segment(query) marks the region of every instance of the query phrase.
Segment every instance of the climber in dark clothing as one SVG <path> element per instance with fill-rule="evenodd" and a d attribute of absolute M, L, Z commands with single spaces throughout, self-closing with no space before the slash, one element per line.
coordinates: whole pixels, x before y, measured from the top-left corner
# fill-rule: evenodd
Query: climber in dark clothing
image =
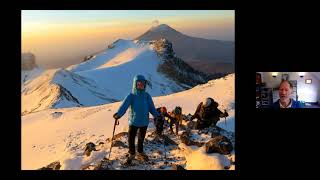
<path fill-rule="evenodd" d="M 172 117 L 169 119 L 170 123 L 169 121 L 170 126 L 170 130 L 171 134 L 174 134 L 172 126 L 175 125 L 176 131 L 176 135 L 178 135 L 179 127 L 182 123 L 183 118 L 182 115 L 182 108 L 180 106 L 176 106 L 174 110 L 171 112 L 169 112 L 169 115 Z"/>
<path fill-rule="evenodd" d="M 206 98 L 204 101 L 199 104 L 194 114 L 191 118 L 192 121 L 193 119 L 197 118 L 196 129 L 202 129 L 206 128 L 210 126 L 216 126 L 217 122 L 223 117 L 228 117 L 228 113 L 226 112 L 222 112 L 217 108 L 219 104 L 216 102 L 211 98 Z"/>
<path fill-rule="evenodd" d="M 156 134 L 160 136 L 162 135 L 164 123 L 165 122 L 165 118 L 172 119 L 172 118 L 167 112 L 167 111 L 166 107 L 160 107 L 156 109 L 159 114 L 161 115 L 157 117 L 159 118 L 155 118 Z"/>

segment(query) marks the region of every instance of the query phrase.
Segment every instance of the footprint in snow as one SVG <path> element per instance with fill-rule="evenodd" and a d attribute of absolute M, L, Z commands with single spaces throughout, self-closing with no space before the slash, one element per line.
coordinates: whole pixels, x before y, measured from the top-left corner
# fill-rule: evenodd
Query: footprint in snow
<path fill-rule="evenodd" d="M 54 119 L 58 118 L 64 113 L 60 112 L 55 112 L 51 114 Z"/>

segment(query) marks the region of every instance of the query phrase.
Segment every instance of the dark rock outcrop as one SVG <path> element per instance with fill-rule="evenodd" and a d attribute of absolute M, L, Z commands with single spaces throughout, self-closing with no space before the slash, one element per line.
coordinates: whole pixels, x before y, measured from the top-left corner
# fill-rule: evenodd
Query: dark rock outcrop
<path fill-rule="evenodd" d="M 171 170 L 187 170 L 185 168 L 180 165 L 173 164 Z"/>
<path fill-rule="evenodd" d="M 119 147 L 128 148 L 128 144 L 127 146 L 124 142 L 118 140 L 114 140 L 113 143 L 113 147 Z"/>
<path fill-rule="evenodd" d="M 31 70 L 38 67 L 36 63 L 36 58 L 34 54 L 30 53 L 22 53 L 21 56 L 21 70 Z"/>
<path fill-rule="evenodd" d="M 220 135 L 215 137 L 205 144 L 207 154 L 208 153 L 218 153 L 226 155 L 231 153 L 233 149 L 233 146 L 231 142 L 227 137 L 223 136 Z"/>
<path fill-rule="evenodd" d="M 124 137 L 128 136 L 128 132 L 120 132 L 122 133 L 117 133 L 119 134 L 114 135 L 114 139 L 112 140 L 117 140 L 123 137 Z M 106 141 L 108 143 L 110 143 L 112 138 L 107 138 Z"/>
<path fill-rule="evenodd" d="M 190 146 L 194 145 L 199 147 L 203 146 L 204 143 L 191 140 L 190 137 L 190 131 L 186 130 L 188 131 L 184 131 L 180 136 L 180 139 L 182 143 L 187 144 L 185 145 Z"/>
<path fill-rule="evenodd" d="M 58 161 L 51 163 L 48 165 L 37 170 L 60 170 L 61 166 L 59 161 Z"/>
<path fill-rule="evenodd" d="M 190 86 L 194 86 L 200 84 L 206 83 L 209 79 L 210 77 L 207 75 L 201 72 L 194 69 L 189 65 L 183 61 L 183 60 L 176 56 L 174 52 L 172 47 L 172 43 L 166 39 L 161 38 L 163 39 L 161 39 L 154 41 L 149 42 L 154 45 L 154 48 L 157 53 L 163 58 L 163 62 L 159 65 L 158 70 L 160 72 L 164 74 L 169 78 L 181 84 L 184 84 Z"/>
<path fill-rule="evenodd" d="M 89 156 L 90 156 L 92 151 L 98 151 L 96 149 L 96 145 L 94 143 L 90 142 L 85 145 L 84 155 Z"/>

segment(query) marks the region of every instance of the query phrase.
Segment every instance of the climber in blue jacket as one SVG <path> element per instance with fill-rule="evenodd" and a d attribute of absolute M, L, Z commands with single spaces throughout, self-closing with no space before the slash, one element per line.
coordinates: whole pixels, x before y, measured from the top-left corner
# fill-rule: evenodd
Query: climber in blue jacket
<path fill-rule="evenodd" d="M 147 83 L 149 85 L 151 84 L 145 79 L 143 75 L 136 75 L 133 80 L 132 92 L 126 96 L 126 97 L 116 113 L 112 116 L 116 119 L 121 118 L 126 112 L 130 105 L 129 116 L 129 127 L 128 134 L 129 154 L 128 160 L 134 159 L 135 155 L 135 138 L 137 134 L 139 128 L 138 139 L 138 146 L 137 150 L 138 152 L 137 157 L 145 160 L 149 160 L 147 156 L 143 150 L 143 143 L 146 133 L 147 128 L 149 123 L 149 112 L 155 117 L 153 118 L 158 118 L 160 115 L 156 110 L 151 96 L 145 91 Z"/>

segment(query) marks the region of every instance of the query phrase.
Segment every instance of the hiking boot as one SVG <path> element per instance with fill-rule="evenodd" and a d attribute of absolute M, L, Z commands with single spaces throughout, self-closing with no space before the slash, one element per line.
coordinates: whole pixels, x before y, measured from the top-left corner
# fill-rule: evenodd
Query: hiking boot
<path fill-rule="evenodd" d="M 128 154 L 130 153 L 126 154 L 127 159 L 125 163 L 125 165 L 127 165 L 131 164 L 132 160 L 135 158 L 135 154 Z"/>
<path fill-rule="evenodd" d="M 137 155 L 137 159 L 140 159 L 144 161 L 148 161 L 149 160 L 148 156 L 144 153 L 138 153 Z"/>

